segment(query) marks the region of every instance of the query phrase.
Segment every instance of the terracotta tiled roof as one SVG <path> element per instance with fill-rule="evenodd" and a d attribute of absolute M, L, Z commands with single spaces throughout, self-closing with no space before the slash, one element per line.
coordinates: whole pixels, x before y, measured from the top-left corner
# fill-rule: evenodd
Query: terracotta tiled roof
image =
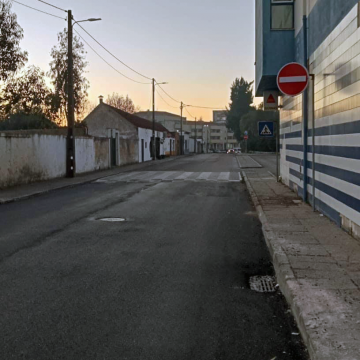
<path fill-rule="evenodd" d="M 135 126 L 139 128 L 149 129 L 153 130 L 153 125 L 152 121 L 142 118 L 133 114 L 131 114 L 119 109 L 104 103 L 102 104 L 108 107 L 109 107 Z M 165 132 L 169 132 L 164 126 L 156 122 L 155 123 L 155 129 L 156 131 Z"/>

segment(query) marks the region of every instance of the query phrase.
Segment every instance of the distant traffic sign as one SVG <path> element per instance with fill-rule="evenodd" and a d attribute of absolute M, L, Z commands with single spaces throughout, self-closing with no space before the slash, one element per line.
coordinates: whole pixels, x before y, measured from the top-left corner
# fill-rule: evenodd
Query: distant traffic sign
<path fill-rule="evenodd" d="M 261 137 L 273 137 L 274 135 L 274 122 L 270 121 L 263 121 L 258 123 L 259 135 Z"/>
<path fill-rule="evenodd" d="M 249 136 L 248 135 L 244 135 L 244 140 L 248 140 Z"/>
<path fill-rule="evenodd" d="M 248 131 L 244 131 L 244 135 L 247 136 L 248 135 Z"/>
<path fill-rule="evenodd" d="M 277 78 L 277 84 L 280 91 L 284 94 L 290 96 L 296 96 L 300 94 L 307 88 L 309 80 L 309 74 L 307 69 L 302 65 L 298 63 L 289 63 L 282 68 L 279 72 Z"/>

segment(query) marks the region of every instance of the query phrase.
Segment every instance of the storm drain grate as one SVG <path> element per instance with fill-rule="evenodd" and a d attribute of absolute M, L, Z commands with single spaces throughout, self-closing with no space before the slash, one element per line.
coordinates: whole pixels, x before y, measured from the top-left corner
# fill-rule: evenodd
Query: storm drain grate
<path fill-rule="evenodd" d="M 250 286 L 251 290 L 263 293 L 271 292 L 275 292 L 276 290 L 276 281 L 275 277 L 271 276 L 254 276 L 250 278 Z"/>
<path fill-rule="evenodd" d="M 106 222 L 123 222 L 127 220 L 124 218 L 117 218 L 113 217 L 115 218 L 102 218 L 98 219 L 98 220 Z"/>

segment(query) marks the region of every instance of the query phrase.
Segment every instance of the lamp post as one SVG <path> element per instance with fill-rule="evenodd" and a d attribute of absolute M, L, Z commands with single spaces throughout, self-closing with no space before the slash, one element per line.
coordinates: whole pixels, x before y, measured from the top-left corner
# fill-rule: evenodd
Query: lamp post
<path fill-rule="evenodd" d="M 75 176 L 75 150 L 74 127 L 75 120 L 74 99 L 73 62 L 73 27 L 76 23 L 89 21 L 90 22 L 96 21 L 100 21 L 100 18 L 92 18 L 85 20 L 77 21 L 73 23 L 72 11 L 68 9 L 68 131 L 67 138 L 66 171 L 66 176 L 72 178 Z"/>
<path fill-rule="evenodd" d="M 153 77 L 152 82 L 152 121 L 153 125 L 152 134 L 152 155 L 154 162 L 156 159 L 156 152 L 155 133 L 155 86 L 157 85 L 161 85 L 168 84 L 167 82 L 157 83 L 155 79 Z"/>

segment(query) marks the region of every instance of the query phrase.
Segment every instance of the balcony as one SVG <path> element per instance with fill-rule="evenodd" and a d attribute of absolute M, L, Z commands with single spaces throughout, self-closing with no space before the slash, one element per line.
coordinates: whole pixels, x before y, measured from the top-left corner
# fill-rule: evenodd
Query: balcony
<path fill-rule="evenodd" d="M 256 0 L 256 69 L 255 90 L 256 96 L 262 97 L 265 91 L 277 90 L 276 78 L 279 71 L 286 63 L 293 62 L 295 58 L 294 20 L 294 0 Z"/>

